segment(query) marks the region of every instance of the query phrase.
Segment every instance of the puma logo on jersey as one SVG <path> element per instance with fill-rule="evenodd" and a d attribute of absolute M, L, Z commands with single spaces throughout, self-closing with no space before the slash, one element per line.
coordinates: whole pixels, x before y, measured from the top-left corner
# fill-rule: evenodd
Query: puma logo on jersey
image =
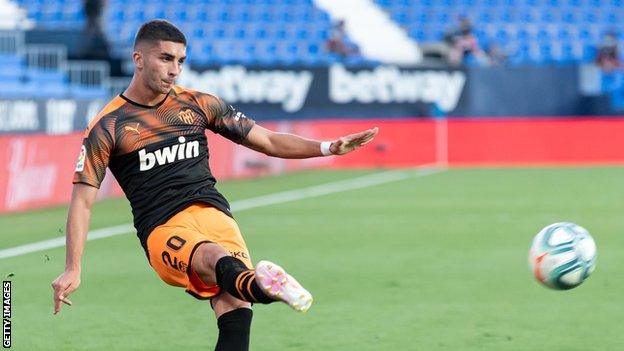
<path fill-rule="evenodd" d="M 140 135 L 140 131 L 138 130 L 139 126 L 139 124 L 137 121 L 136 126 L 137 127 L 134 127 L 126 125 L 124 126 L 124 130 L 128 131 L 132 131 L 137 133 L 137 135 Z"/>
<path fill-rule="evenodd" d="M 159 166 L 175 162 L 176 161 L 195 157 L 199 156 L 199 141 L 192 141 L 186 142 L 186 138 L 181 135 L 178 139 L 179 144 L 169 146 L 156 150 L 153 152 L 147 152 L 146 149 L 141 149 L 139 152 L 140 171 L 146 171 L 151 169 L 157 165 Z"/>
<path fill-rule="evenodd" d="M 179 119 L 185 123 L 189 124 L 193 123 L 195 118 L 197 115 L 197 113 L 191 109 L 187 108 L 185 108 L 180 110 L 178 115 Z"/>

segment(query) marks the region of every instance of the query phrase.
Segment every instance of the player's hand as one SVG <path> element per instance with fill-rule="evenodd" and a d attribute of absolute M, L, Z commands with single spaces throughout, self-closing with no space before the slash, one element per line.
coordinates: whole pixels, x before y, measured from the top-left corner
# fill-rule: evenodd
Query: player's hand
<path fill-rule="evenodd" d="M 374 139 L 378 132 L 378 128 L 377 127 L 358 133 L 352 134 L 342 137 L 335 141 L 333 141 L 330 147 L 330 152 L 335 155 L 342 155 L 350 152 L 368 143 Z"/>
<path fill-rule="evenodd" d="M 52 282 L 52 287 L 54 291 L 54 314 L 60 313 L 61 307 L 61 302 L 71 307 L 72 303 L 67 297 L 80 286 L 80 270 L 67 270 L 57 278 Z"/>

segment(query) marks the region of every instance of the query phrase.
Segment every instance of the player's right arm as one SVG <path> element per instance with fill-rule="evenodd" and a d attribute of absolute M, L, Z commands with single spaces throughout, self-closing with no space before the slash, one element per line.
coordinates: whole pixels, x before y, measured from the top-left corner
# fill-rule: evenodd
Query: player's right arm
<path fill-rule="evenodd" d="M 237 143 L 270 156 L 284 158 L 297 159 L 333 155 L 342 155 L 355 150 L 371 142 L 378 133 L 378 128 L 373 128 L 357 133 L 350 134 L 328 142 L 326 150 L 322 141 L 309 139 L 293 134 L 275 132 L 255 124 L 253 120 L 248 119 L 244 114 L 225 102 L 220 98 L 207 94 L 200 94 L 198 96 L 200 106 L 207 117 L 207 128 Z"/>
<path fill-rule="evenodd" d="M 80 286 L 81 265 L 81 260 L 86 240 L 91 212 L 91 208 L 96 199 L 98 189 L 90 185 L 79 183 L 74 185 L 66 226 L 66 258 L 65 271 L 57 278 L 53 281 L 52 285 L 54 292 L 54 314 L 59 313 L 63 302 L 64 303 L 71 306 L 71 302 L 67 297 Z"/>
<path fill-rule="evenodd" d="M 85 133 L 73 179 L 74 185 L 66 225 L 66 262 L 64 271 L 52 284 L 54 292 L 54 313 L 57 314 L 60 310 L 63 303 L 71 306 L 71 302 L 67 297 L 80 286 L 81 260 L 87 236 L 92 206 L 96 199 L 99 187 L 104 178 L 111 153 L 114 147 L 114 118 L 100 118 L 96 117 L 95 121 L 91 124 Z"/>

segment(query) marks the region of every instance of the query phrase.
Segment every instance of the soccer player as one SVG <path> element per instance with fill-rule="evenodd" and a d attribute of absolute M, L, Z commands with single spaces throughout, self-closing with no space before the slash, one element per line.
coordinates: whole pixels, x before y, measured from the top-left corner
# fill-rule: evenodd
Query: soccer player
<path fill-rule="evenodd" d="M 261 261 L 253 268 L 249 252 L 224 197 L 215 188 L 215 180 L 209 168 L 206 129 L 267 155 L 285 158 L 304 158 L 348 153 L 371 141 L 378 132 L 377 128 L 341 137 L 333 141 L 314 141 L 290 134 L 272 132 L 258 125 L 218 97 L 176 86 L 174 82 L 186 57 L 186 40 L 184 34 L 172 24 L 163 20 L 153 20 L 143 24 L 136 35 L 133 56 L 135 71 L 129 87 L 121 94 L 111 100 L 87 127 L 73 180 L 74 186 L 68 214 L 66 233 L 66 270 L 53 282 L 55 315 L 61 310 L 62 303 L 70 305 L 69 295 L 80 286 L 81 260 L 87 235 L 91 209 L 108 166 L 130 201 L 138 236 L 151 266 L 165 283 L 185 288 L 188 293 L 199 299 L 209 299 L 217 319 L 219 331 L 216 350 L 248 350 L 252 303 L 268 303 L 282 301 L 298 311 L 306 311 L 312 303 L 312 295 L 279 266 L 267 261 Z"/>

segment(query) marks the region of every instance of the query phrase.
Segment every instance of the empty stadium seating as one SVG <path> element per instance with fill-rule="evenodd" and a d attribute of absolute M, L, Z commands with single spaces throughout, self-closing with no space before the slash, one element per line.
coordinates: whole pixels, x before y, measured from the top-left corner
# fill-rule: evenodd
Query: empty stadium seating
<path fill-rule="evenodd" d="M 118 47 L 130 47 L 137 29 L 141 23 L 148 19 L 157 18 L 165 18 L 177 24 L 186 34 L 189 41 L 190 63 L 207 64 L 242 63 L 247 64 L 279 64 L 283 65 L 296 64 L 323 64 L 336 61 L 337 57 L 323 50 L 331 25 L 329 15 L 314 6 L 311 0 L 244 0 L 222 1 L 215 0 L 165 1 L 154 1 L 140 0 L 131 2 L 116 0 L 110 0 L 108 4 L 105 17 L 105 29 L 109 38 Z M 27 9 L 30 17 L 40 25 L 52 28 L 82 28 L 85 20 L 82 13 L 81 0 L 19 0 L 20 5 Z"/>
<path fill-rule="evenodd" d="M 594 58 L 595 48 L 606 31 L 618 28 L 624 20 L 624 1 L 620 0 L 388 0 L 374 0 L 377 4 L 385 8 L 393 19 L 402 25 L 414 39 L 420 42 L 429 42 L 442 40 L 445 32 L 454 26 L 460 16 L 466 16 L 472 20 L 478 41 L 485 47 L 494 42 L 510 54 L 513 63 L 545 64 L 554 63 L 589 62 Z"/>
<path fill-rule="evenodd" d="M 138 25 L 150 18 L 166 18 L 179 25 L 188 35 L 191 63 L 208 64 L 240 63 L 248 64 L 327 64 L 338 59 L 325 51 L 323 46 L 331 26 L 328 15 L 315 7 L 312 0 L 182 0 L 162 1 L 139 0 L 133 1 L 109 0 L 105 18 L 106 30 L 110 39 L 118 46 L 130 46 Z M 624 0 L 374 0 L 377 4 L 388 10 L 392 18 L 406 28 L 411 37 L 420 42 L 439 41 L 460 15 L 467 15 L 474 23 L 476 35 L 484 47 L 495 42 L 512 56 L 512 63 L 565 63 L 591 60 L 596 46 L 604 32 L 624 21 Z M 28 10 L 29 16 L 41 25 L 53 28 L 67 27 L 80 28 L 84 23 L 81 0 L 18 0 L 19 4 Z"/>
<path fill-rule="evenodd" d="M 0 89 L 0 98 L 104 98 L 109 96 L 108 87 L 101 81 L 109 78 L 106 63 L 86 63 L 76 62 L 68 63 L 64 50 L 54 47 L 27 47 L 22 44 L 18 45 L 18 50 L 13 52 L 7 51 L 0 52 L 0 79 L 3 84 L 3 89 Z"/>

